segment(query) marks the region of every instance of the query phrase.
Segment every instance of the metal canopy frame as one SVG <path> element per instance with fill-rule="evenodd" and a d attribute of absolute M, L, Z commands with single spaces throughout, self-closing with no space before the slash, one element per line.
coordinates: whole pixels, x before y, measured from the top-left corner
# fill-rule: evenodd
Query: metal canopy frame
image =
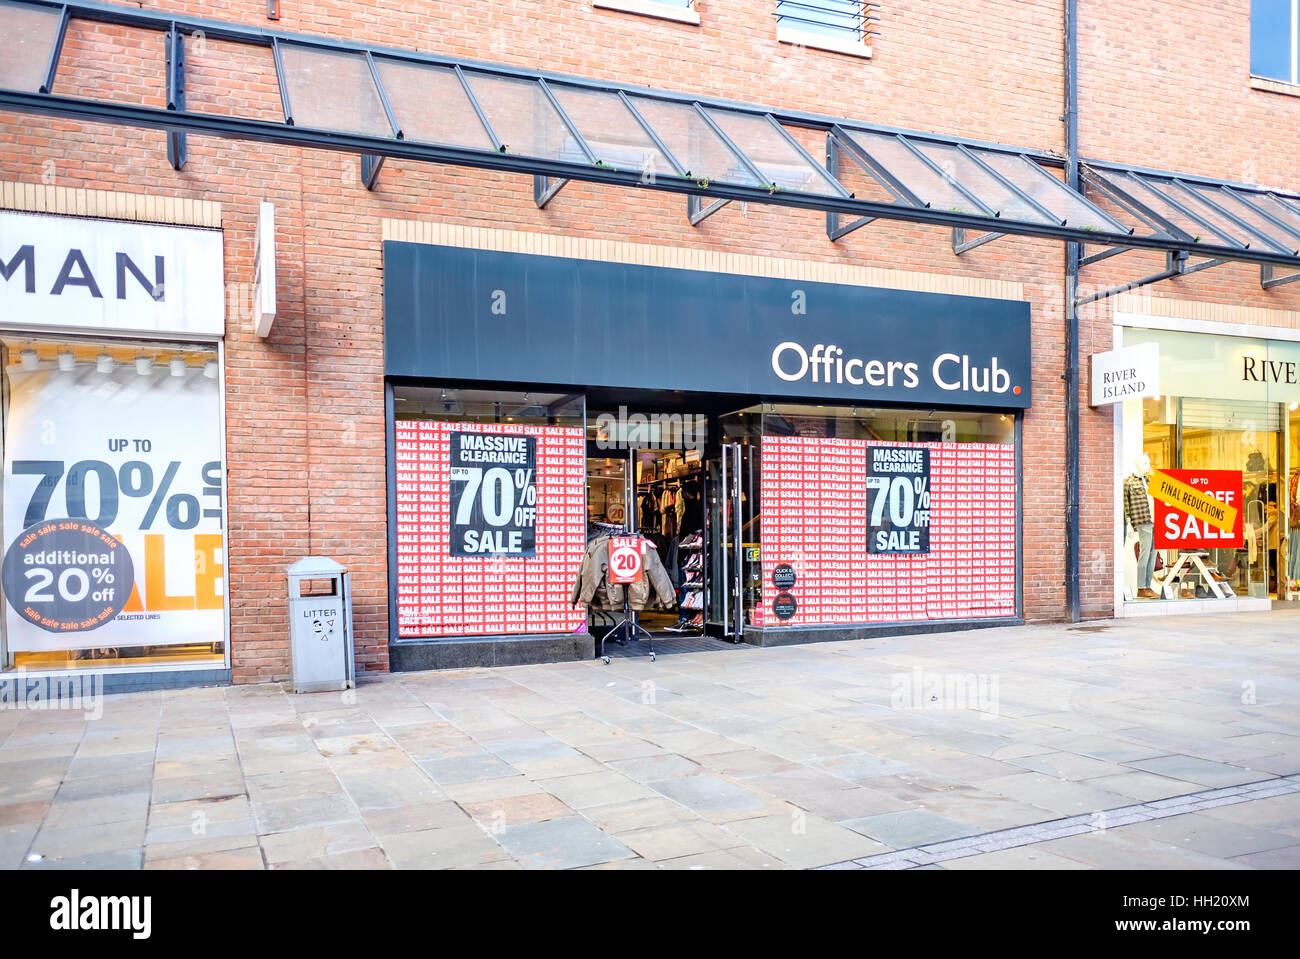
<path fill-rule="evenodd" d="M 1017 147 L 865 124 L 858 121 L 420 53 L 98 3 L 59 3 L 54 0 L 0 0 L 0 39 L 8 59 L 0 65 L 0 110 L 163 130 L 169 163 L 178 170 L 186 165 L 188 133 L 359 154 L 363 186 L 374 190 L 387 157 L 530 175 L 538 208 L 545 208 L 573 180 L 686 195 L 688 221 L 696 226 L 734 200 L 823 212 L 829 239 L 835 242 L 878 219 L 943 226 L 951 231 L 953 251 L 960 255 L 1007 235 L 1049 238 L 1095 248 L 1080 261 L 1085 265 L 1136 249 L 1164 252 L 1165 270 L 1078 301 L 1087 302 L 1228 262 L 1257 263 L 1265 290 L 1300 279 L 1300 196 L 1216 180 L 1095 161 L 1081 163 L 1082 188 L 1072 190 L 1060 177 L 1063 158 Z M 73 20 L 103 23 L 162 34 L 165 52 L 165 108 L 75 97 L 55 92 L 64 39 Z M 186 42 L 193 37 L 268 50 L 279 95 L 280 121 L 239 114 L 239 90 L 222 91 L 224 113 L 206 112 L 186 97 Z M 825 137 L 825 157 L 815 159 L 801 141 L 813 133 Z M 864 183 L 862 196 L 849 187 L 844 174 Z"/>

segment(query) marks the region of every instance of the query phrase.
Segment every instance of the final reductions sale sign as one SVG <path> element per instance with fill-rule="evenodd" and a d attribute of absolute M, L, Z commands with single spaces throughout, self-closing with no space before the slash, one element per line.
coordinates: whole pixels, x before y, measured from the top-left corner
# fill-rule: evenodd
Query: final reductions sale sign
<path fill-rule="evenodd" d="M 224 642 L 225 635 L 225 591 L 219 385 L 192 364 L 184 377 L 172 376 L 166 363 L 143 375 L 125 363 L 106 373 L 81 363 L 73 370 L 9 368 L 10 396 L 4 425 L 3 582 L 8 650 L 18 653 L 90 648 L 154 647 Z"/>
<path fill-rule="evenodd" d="M 1237 548 L 1243 546 L 1243 511 L 1240 506 L 1243 490 L 1243 471 L 1222 470 L 1169 469 L 1154 472 L 1151 485 L 1155 502 L 1154 548 L 1187 550 L 1222 548 Z M 1159 484 L 1160 475 L 1170 477 L 1194 491 L 1199 497 L 1189 493 L 1179 496 L 1177 490 L 1163 492 Z M 1228 529 L 1222 528 L 1224 521 L 1206 511 L 1206 506 L 1215 507 L 1219 502 L 1235 515 Z M 1184 504 L 1185 509 L 1176 508 L 1169 500 Z"/>
<path fill-rule="evenodd" d="M 450 556 L 535 557 L 536 548 L 536 436 L 454 431 L 450 433 L 449 456 L 450 511 L 451 517 Z"/>
<path fill-rule="evenodd" d="M 930 552 L 930 452 L 928 448 L 904 446 L 871 446 L 867 448 L 868 526 L 867 549 L 869 554 L 925 554 Z"/>

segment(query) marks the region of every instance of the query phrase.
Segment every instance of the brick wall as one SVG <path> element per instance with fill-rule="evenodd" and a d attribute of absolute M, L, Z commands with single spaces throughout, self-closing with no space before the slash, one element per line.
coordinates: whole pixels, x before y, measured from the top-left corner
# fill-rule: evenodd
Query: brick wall
<path fill-rule="evenodd" d="M 164 133 L 5 114 L 0 117 L 0 163 L 5 179 L 221 201 L 232 304 L 251 281 L 257 201 L 276 203 L 280 311 L 271 337 L 260 341 L 236 309 L 228 317 L 227 366 L 232 633 L 236 682 L 269 680 L 288 674 L 283 568 L 307 552 L 333 555 L 353 570 L 361 667 L 388 668 L 380 229 L 383 218 L 413 219 L 1019 282 L 1032 305 L 1035 406 L 1024 419 L 1024 608 L 1029 619 L 1057 619 L 1064 614 L 1064 484 L 1062 252 L 1058 243 L 1008 237 L 956 258 L 944 229 L 877 222 L 832 245 L 820 214 L 734 204 L 692 229 L 681 197 L 572 183 L 542 212 L 532 203 L 531 178 L 389 160 L 373 193 L 359 186 L 356 157 L 190 135 L 186 169 L 167 167 Z M 362 2 L 282 2 L 280 23 L 267 22 L 261 0 L 215 3 L 168 0 L 145 8 L 681 90 L 1061 152 L 1062 18 L 1060 5 L 991 0 L 973 9 L 954 0 L 883 0 L 870 60 L 778 44 L 772 12 L 762 0 L 698 0 L 699 28 L 591 7 L 585 0 L 430 0 L 398 10 Z M 1237 68 L 1248 33 L 1245 0 L 1221 5 L 1210 57 L 1202 8 L 1198 4 L 1083 0 L 1083 141 L 1085 153 L 1288 186 L 1287 141 L 1274 135 L 1300 101 L 1246 89 Z M 161 87 L 161 44 L 156 36 L 96 26 L 69 37 L 55 93 L 95 92 L 125 102 L 158 105 Z M 1089 615 L 1111 612 L 1111 414 L 1088 411 L 1083 401 L 1083 593 Z M 268 58 L 209 40 L 187 46 L 189 106 L 275 119 L 280 109 Z M 1249 269 L 1233 267 L 1173 284 L 1182 295 L 1295 308 L 1300 291 L 1260 293 Z M 1080 335 L 1083 354 L 1110 347 L 1109 309 L 1090 310 Z M 1136 271 L 1151 258 L 1126 253 Z M 1214 120 L 1210 148 L 1198 133 Z M 803 141 L 817 155 L 823 146 L 812 136 Z"/>

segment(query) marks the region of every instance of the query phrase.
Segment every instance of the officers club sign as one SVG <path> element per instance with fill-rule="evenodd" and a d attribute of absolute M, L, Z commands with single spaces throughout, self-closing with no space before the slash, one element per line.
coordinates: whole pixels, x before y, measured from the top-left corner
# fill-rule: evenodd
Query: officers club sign
<path fill-rule="evenodd" d="M 858 402 L 881 401 L 933 406 L 1021 409 L 1031 406 L 1030 308 L 1026 302 L 438 246 L 389 241 L 384 244 L 386 371 L 392 376 L 704 392 Z"/>

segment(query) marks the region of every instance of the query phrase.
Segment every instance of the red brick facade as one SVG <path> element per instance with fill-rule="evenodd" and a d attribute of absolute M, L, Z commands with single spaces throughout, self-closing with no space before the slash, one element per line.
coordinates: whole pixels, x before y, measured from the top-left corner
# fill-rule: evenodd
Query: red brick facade
<path fill-rule="evenodd" d="M 735 204 L 692 228 L 681 196 L 572 183 L 543 211 L 533 204 L 531 178 L 389 160 L 373 193 L 362 188 L 354 156 L 190 136 L 188 164 L 179 172 L 168 167 L 162 132 L 0 114 L 0 179 L 221 201 L 229 298 L 226 341 L 231 635 L 235 682 L 281 679 L 288 671 L 283 570 L 303 554 L 334 556 L 352 569 L 359 670 L 387 669 L 388 618 L 381 219 L 395 217 L 1020 282 L 1033 309 L 1034 403 L 1024 420 L 1024 614 L 1033 621 L 1065 616 L 1065 488 L 1063 252 L 1058 242 L 1008 237 L 957 258 L 946 229 L 876 222 L 834 244 L 826 238 L 822 214 Z M 147 0 L 150 9 L 581 75 L 1063 152 L 1063 4 L 886 0 L 872 4 L 880 20 L 869 60 L 778 43 L 772 4 L 755 0 L 698 0 L 699 27 L 593 7 L 588 0 L 433 0 L 391 8 L 348 0 L 282 0 L 280 22 L 267 22 L 262 1 L 231 4 Z M 1290 150 L 1300 99 L 1249 88 L 1249 0 L 1219 4 L 1214 31 L 1206 31 L 1203 4 L 1080 0 L 1081 154 L 1286 188 L 1299 188 Z M 70 33 L 54 92 L 162 106 L 163 88 L 161 35 L 100 26 Z M 1090 410 L 1082 389 L 1082 597 L 1085 616 L 1110 616 L 1113 604 L 1112 412 Z M 279 103 L 269 59 L 249 55 L 222 76 L 200 42 L 189 49 L 188 102 L 223 110 L 223 89 L 239 89 L 266 119 L 279 118 Z M 255 337 L 239 296 L 252 281 L 257 203 L 276 204 L 280 310 L 269 339 Z M 1229 266 L 1167 284 L 1161 295 L 1282 310 L 1300 308 L 1300 288 L 1261 292 L 1254 267 Z M 1083 283 L 1102 285 L 1153 272 L 1160 256 L 1131 253 L 1085 272 Z M 1079 344 L 1082 356 L 1112 347 L 1109 306 L 1086 311 Z M 810 134 L 804 144 L 817 155 L 824 147 Z"/>

